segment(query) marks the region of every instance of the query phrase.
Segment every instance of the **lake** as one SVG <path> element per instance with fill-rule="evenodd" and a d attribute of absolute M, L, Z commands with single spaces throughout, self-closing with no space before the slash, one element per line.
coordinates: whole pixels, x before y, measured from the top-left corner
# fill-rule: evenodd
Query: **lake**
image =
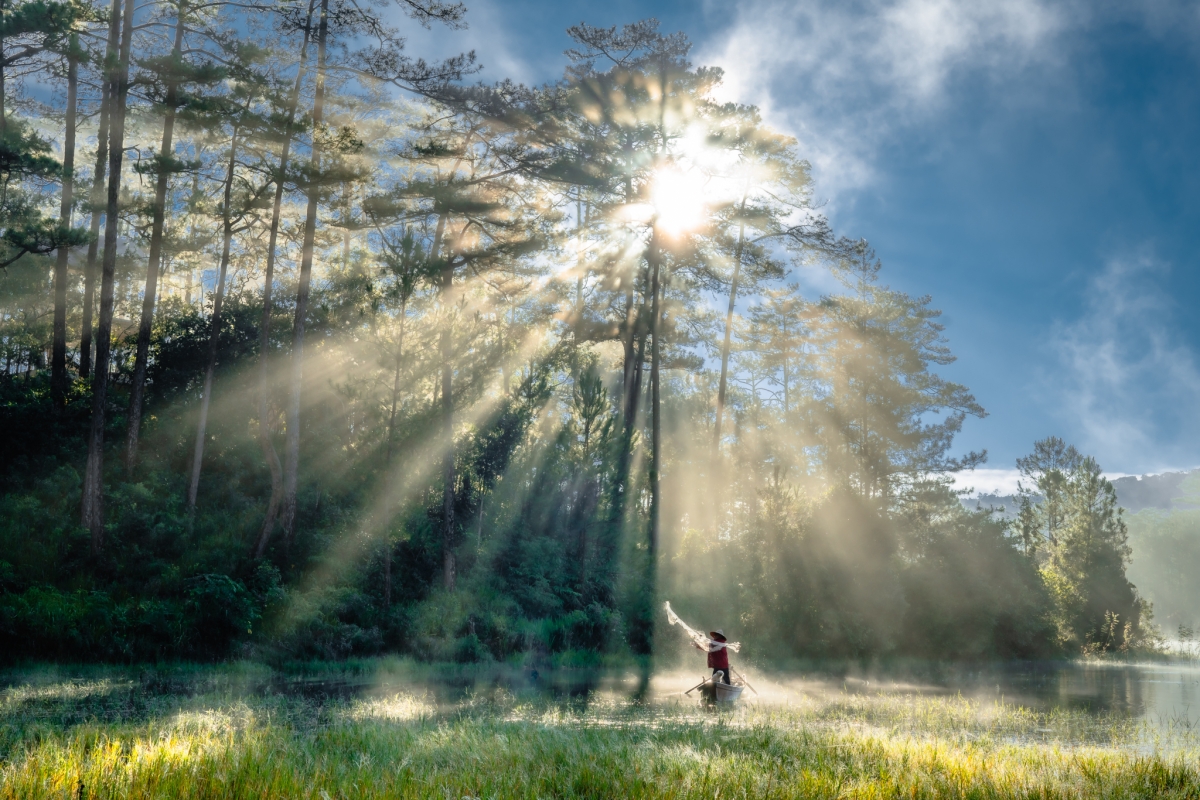
<path fill-rule="evenodd" d="M 1159 725 L 1179 726 L 1200 730 L 1200 661 L 1182 659 L 1172 662 L 1131 664 L 1108 662 L 1010 662 L 981 665 L 906 663 L 896 666 L 817 664 L 786 672 L 734 663 L 735 669 L 742 669 L 759 694 L 744 692 L 744 701 L 763 704 L 783 704 L 839 694 L 946 696 L 960 695 L 988 702 L 999 700 L 1043 711 L 1057 709 L 1118 715 Z M 455 703 L 470 695 L 485 696 L 498 692 L 535 696 L 546 696 L 583 703 L 604 697 L 634 696 L 643 688 L 642 697 L 652 703 L 692 702 L 697 696 L 681 694 L 697 683 L 707 671 L 700 666 L 656 672 L 644 689 L 636 672 L 571 669 L 536 669 L 505 666 L 447 668 L 405 677 L 384 674 L 352 680 L 276 679 L 274 690 L 312 695 L 350 696 L 384 694 L 416 686 L 443 702 Z"/>
<path fill-rule="evenodd" d="M 42 687 L 28 703 L 51 714 L 72 709 L 76 695 L 92 698 L 79 712 L 101 719 L 137 719 L 163 704 L 189 705 L 205 697 L 247 697 L 292 696 L 323 704 L 408 694 L 423 696 L 435 705 L 450 707 L 466 701 L 507 697 L 556 700 L 585 707 L 597 702 L 638 698 L 654 706 L 698 703 L 698 694 L 684 695 L 706 672 L 701 661 L 686 660 L 682 668 L 657 670 L 646 684 L 635 670 L 555 669 L 500 665 L 428 665 L 388 658 L 357 665 L 315 664 L 283 672 L 244 663 L 221 668 L 142 669 L 46 667 L 34 673 L 16 671 L 0 682 L 10 693 L 24 686 Z M 811 663 L 791 670 L 768 669 L 735 660 L 733 667 L 744 672 L 755 690 L 743 693 L 741 705 L 839 706 L 849 701 L 858 708 L 870 697 L 913 698 L 967 698 L 988 705 L 1000 701 L 1042 712 L 1059 710 L 1146 722 L 1153 726 L 1200 733 L 1200 660 L 1178 659 L 1172 662 L 1129 664 L 1106 662 L 1015 662 L 974 665 L 909 662 L 897 664 Z M 147 706 L 144 698 L 160 698 Z"/>
<path fill-rule="evenodd" d="M 1016 662 L 974 667 L 958 665 L 931 665 L 900 670 L 890 675 L 884 670 L 848 671 L 839 684 L 837 675 L 822 676 L 820 669 L 802 682 L 776 679 L 782 686 L 804 693 L 837 691 L 877 693 L 959 694 L 984 700 L 1000 700 L 1042 710 L 1059 709 L 1114 713 L 1160 725 L 1178 725 L 1200 729 L 1200 661 L 1180 660 L 1175 662 L 1130 664 L 1107 662 Z"/>

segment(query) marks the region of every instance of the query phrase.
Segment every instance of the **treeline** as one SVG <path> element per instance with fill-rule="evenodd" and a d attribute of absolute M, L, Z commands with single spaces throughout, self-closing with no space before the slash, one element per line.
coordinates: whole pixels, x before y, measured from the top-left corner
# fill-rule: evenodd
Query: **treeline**
<path fill-rule="evenodd" d="M 686 37 L 661 34 L 653 20 L 613 29 L 573 26 L 564 78 L 541 87 L 471 84 L 472 54 L 433 63 L 410 54 L 388 19 L 399 10 L 423 25 L 465 26 L 465 8 L 438 0 L 399 0 L 393 6 L 343 2 L 88 4 L 6 0 L 0 7 L 1 339 L 0 649 L 11 658 L 334 657 L 396 650 L 429 659 L 593 658 L 602 653 L 652 654 L 661 597 L 723 626 L 767 656 L 1026 656 L 1133 648 L 1145 643 L 1144 606 L 1123 574 L 1129 551 L 1115 498 L 1093 462 L 1051 440 L 1021 465 L 1047 504 L 1029 504 L 1016 527 L 962 509 L 946 476 L 983 462 L 986 454 L 948 455 L 965 418 L 985 414 L 970 392 L 935 373 L 953 360 L 931 301 L 880 284 L 880 262 L 865 241 L 835 235 L 813 202 L 809 168 L 793 140 L 767 128 L 754 108 L 713 99 L 721 71 L 690 64 Z M 811 298 L 789 279 L 797 269 L 830 270 L 844 291 Z"/>
<path fill-rule="evenodd" d="M 1153 600 L 1157 616 L 1167 636 L 1181 640 L 1190 639 L 1200 622 L 1200 587 L 1194 579 L 1196 567 L 1200 562 L 1200 512 L 1196 508 L 1200 493 L 1200 475 L 1193 473 L 1182 480 L 1176 490 L 1175 509 L 1145 509 L 1129 517 L 1129 543 L 1133 551 L 1129 572 L 1131 578 L 1144 588 L 1148 599 Z"/>

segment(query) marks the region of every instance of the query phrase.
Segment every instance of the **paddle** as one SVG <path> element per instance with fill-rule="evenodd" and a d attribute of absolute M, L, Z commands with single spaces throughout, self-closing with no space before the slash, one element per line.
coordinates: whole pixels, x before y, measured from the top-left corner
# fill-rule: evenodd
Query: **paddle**
<path fill-rule="evenodd" d="M 688 690 L 683 694 L 688 695 L 694 690 L 703 686 L 708 682 L 708 678 L 704 678 L 700 683 Z"/>
<path fill-rule="evenodd" d="M 731 667 L 731 671 L 741 679 L 745 684 L 749 688 L 753 691 L 756 696 L 759 694 L 755 688 L 749 683 L 745 676 L 740 673 L 735 669 Z"/>

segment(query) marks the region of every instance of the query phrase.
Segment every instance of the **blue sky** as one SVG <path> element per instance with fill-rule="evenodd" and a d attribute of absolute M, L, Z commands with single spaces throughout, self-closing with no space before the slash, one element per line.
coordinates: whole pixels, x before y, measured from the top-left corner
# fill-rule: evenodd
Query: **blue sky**
<path fill-rule="evenodd" d="M 1110 474 L 1142 473 L 1200 466 L 1200 75 L 1200 5 L 1174 0 L 1147 0 L 1141 3 L 945 0 L 873 0 L 727 3 L 643 2 L 568 3 L 537 0 L 468 0 L 470 30 L 453 33 L 414 31 L 409 46 L 415 55 L 476 48 L 490 78 L 505 76 L 537 83 L 561 74 L 566 26 L 582 20 L 605 26 L 656 16 L 668 31 L 683 30 L 695 41 L 694 62 L 725 68 L 727 98 L 760 105 L 771 124 L 797 137 L 814 167 L 818 194 L 838 232 L 870 240 L 884 262 L 884 280 L 897 289 L 933 296 L 958 359 L 944 374 L 971 387 L 991 416 L 968 424 L 958 442 L 962 449 L 989 449 L 989 469 L 966 481 L 984 489 L 1010 486 L 1013 463 L 1039 437 L 1058 434 L 1095 456 Z M 821 275 L 798 276 L 815 293 L 827 285 Z"/>

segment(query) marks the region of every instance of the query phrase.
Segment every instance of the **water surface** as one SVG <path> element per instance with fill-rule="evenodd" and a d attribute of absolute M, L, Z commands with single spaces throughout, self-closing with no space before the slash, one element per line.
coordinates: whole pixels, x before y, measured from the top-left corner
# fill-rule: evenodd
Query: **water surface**
<path fill-rule="evenodd" d="M 1108 662 L 1013 662 L 979 666 L 945 665 L 912 666 L 896 670 L 878 669 L 835 671 L 814 670 L 795 680 L 782 675 L 766 675 L 780 685 L 804 693 L 839 691 L 858 693 L 912 693 L 926 695 L 961 695 L 987 701 L 1000 700 L 1042 711 L 1057 709 L 1119 715 L 1159 725 L 1179 725 L 1200 730 L 1200 662 L 1182 659 L 1171 662 L 1131 664 Z"/>
<path fill-rule="evenodd" d="M 280 671 L 254 665 L 207 668 L 169 668 L 117 669 L 108 674 L 54 667 L 42 672 L 16 672 L 0 675 L 5 715 L 30 714 L 67 721 L 144 719 L 160 713 L 164 707 L 250 698 L 296 698 L 318 707 L 400 695 L 422 696 L 435 707 L 448 708 L 478 700 L 548 699 L 585 707 L 597 702 L 631 700 L 654 705 L 699 703 L 698 693 L 685 694 L 708 670 L 686 661 L 686 668 L 657 671 L 647 679 L 635 670 L 553 669 L 513 665 L 422 665 L 390 658 L 353 667 L 331 663 L 304 670 Z M 1200 661 L 1180 659 L 1173 662 L 1126 664 L 1103 662 L 1019 662 L 978 665 L 909 663 L 899 666 L 848 664 L 815 664 L 786 672 L 736 663 L 756 691 L 743 692 L 741 705 L 839 704 L 842 699 L 964 697 L 989 706 L 996 701 L 1041 712 L 1060 710 L 1147 723 L 1153 726 L 1200 732 Z"/>

